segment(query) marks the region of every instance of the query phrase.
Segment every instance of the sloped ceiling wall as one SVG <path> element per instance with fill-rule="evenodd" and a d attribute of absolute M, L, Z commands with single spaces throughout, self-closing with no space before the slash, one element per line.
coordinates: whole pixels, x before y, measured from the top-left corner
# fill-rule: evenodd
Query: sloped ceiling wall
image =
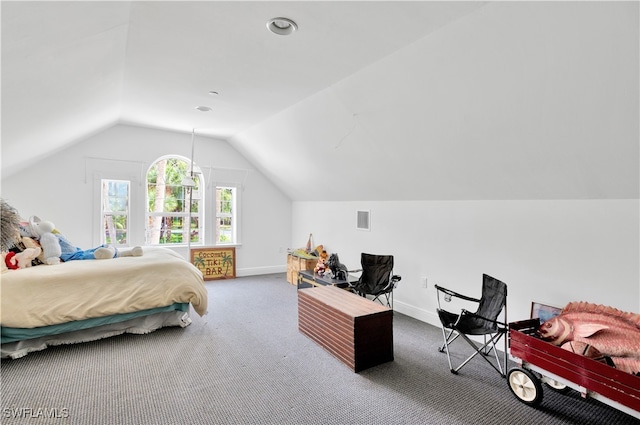
<path fill-rule="evenodd" d="M 294 200 L 432 200 L 479 199 L 639 199 L 639 55 L 638 2 L 498 2 L 487 6 L 394 53 L 271 118 L 231 138 L 231 142 Z"/>
<path fill-rule="evenodd" d="M 638 2 L 287 2 L 181 2 L 46 2 L 2 2 L 2 175 L 16 173 L 37 159 L 118 123 L 173 130 L 227 140 L 295 201 L 490 199 L 639 199 L 639 59 Z M 282 14 L 298 19 L 302 29 L 291 37 L 276 36 L 265 30 L 264 20 Z M 214 115 L 194 117 L 194 107 L 204 101 L 214 107 Z M 219 88 L 221 96 L 213 101 L 206 91 Z"/>
<path fill-rule="evenodd" d="M 126 2 L 10 2 L 2 1 L 2 172 L 4 177 L 81 139 L 115 124 L 120 117 L 122 86 L 125 69 L 125 58 L 130 7 Z"/>
<path fill-rule="evenodd" d="M 213 1 L 134 1 L 72 2 L 64 1 L 2 1 L 2 141 L 2 177 L 14 174 L 34 161 L 81 140 L 94 133 L 119 123 L 190 133 L 194 127 L 199 135 L 225 139 L 295 104 L 385 56 L 455 20 L 484 6 L 485 2 L 379 1 Z M 301 29 L 288 38 L 267 31 L 266 21 L 277 16 L 292 17 L 298 22 Z M 211 113 L 203 114 L 194 108 L 201 105 L 213 108 Z M 220 96 L 210 96 L 209 91 L 217 91 Z"/>

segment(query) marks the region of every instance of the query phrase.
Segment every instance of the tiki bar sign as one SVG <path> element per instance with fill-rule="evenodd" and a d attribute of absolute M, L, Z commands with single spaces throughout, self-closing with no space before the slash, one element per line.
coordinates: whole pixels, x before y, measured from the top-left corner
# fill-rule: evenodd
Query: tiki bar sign
<path fill-rule="evenodd" d="M 199 269 L 203 274 L 205 280 L 226 279 L 235 278 L 236 268 L 235 247 L 217 247 L 215 248 L 199 248 L 191 250 L 191 263 Z"/>

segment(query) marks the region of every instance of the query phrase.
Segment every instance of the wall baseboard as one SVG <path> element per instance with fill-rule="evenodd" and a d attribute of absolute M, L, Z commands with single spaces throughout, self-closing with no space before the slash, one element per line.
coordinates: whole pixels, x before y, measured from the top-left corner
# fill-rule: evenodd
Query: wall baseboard
<path fill-rule="evenodd" d="M 285 264 L 281 266 L 279 265 L 277 266 L 269 266 L 248 268 L 236 269 L 236 276 L 241 277 L 257 275 L 273 274 L 278 273 L 286 273 L 287 269 Z"/>
<path fill-rule="evenodd" d="M 430 312 L 424 309 L 399 301 L 394 299 L 394 310 L 398 311 L 398 312 L 427 323 L 437 327 L 441 327 L 441 324 L 436 313 L 434 312 Z"/>

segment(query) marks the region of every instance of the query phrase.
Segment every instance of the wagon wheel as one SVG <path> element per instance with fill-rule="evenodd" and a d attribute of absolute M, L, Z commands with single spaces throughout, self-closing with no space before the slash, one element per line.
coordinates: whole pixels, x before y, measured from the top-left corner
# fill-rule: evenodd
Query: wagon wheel
<path fill-rule="evenodd" d="M 571 388 L 564 384 L 548 377 L 546 381 L 545 379 L 545 384 L 553 390 L 562 394 L 568 393 L 571 389 Z"/>
<path fill-rule="evenodd" d="M 541 402 L 543 394 L 542 386 L 539 379 L 531 372 L 529 370 L 517 368 L 513 368 L 508 372 L 507 379 L 511 391 L 520 401 L 530 406 L 536 406 Z"/>

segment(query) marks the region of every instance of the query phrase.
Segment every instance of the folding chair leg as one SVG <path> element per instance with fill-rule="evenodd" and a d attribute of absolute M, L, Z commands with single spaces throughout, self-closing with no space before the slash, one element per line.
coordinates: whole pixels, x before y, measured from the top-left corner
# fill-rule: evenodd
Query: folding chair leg
<path fill-rule="evenodd" d="M 449 351 L 449 344 L 456 340 L 460 334 L 451 328 L 447 335 L 444 327 L 442 327 L 443 338 L 444 342 L 442 346 L 439 349 L 440 352 L 446 352 L 448 362 L 451 373 L 457 374 L 457 369 L 453 368 Z"/>
<path fill-rule="evenodd" d="M 450 371 L 455 374 L 475 357 L 479 354 L 483 354 L 480 356 L 504 378 L 507 363 L 506 352 L 506 336 L 500 333 L 492 335 L 487 341 L 487 335 L 484 336 L 484 344 L 480 346 L 466 335 L 458 332 L 451 328 L 448 333 L 443 326 L 442 329 L 444 343 L 439 349 L 440 352 L 446 351 Z M 459 337 L 460 336 L 474 349 L 474 353 L 455 368 L 453 367 L 449 350 L 449 345 Z M 495 344 L 501 337 L 505 337 L 505 350 L 502 365 L 497 352 Z M 485 356 L 490 355 L 492 350 L 496 361 L 495 364 Z"/>
<path fill-rule="evenodd" d="M 372 300 L 377 301 L 381 304 L 392 309 L 393 309 L 393 292 L 389 293 L 386 293 L 375 296 Z M 386 303 L 380 298 L 381 296 L 385 296 Z"/>
<path fill-rule="evenodd" d="M 503 334 L 496 334 L 490 338 L 488 342 L 483 345 L 479 347 L 476 343 L 464 334 L 460 334 L 476 351 L 459 366 L 455 369 L 456 373 L 459 370 L 477 355 L 479 354 L 483 354 L 481 357 L 503 377 L 506 376 L 499 359 L 495 345 L 495 344 L 500 338 Z M 491 351 L 493 351 L 496 360 L 495 364 L 490 361 L 486 356 L 490 354 Z M 486 354 L 482 352 L 486 350 Z M 506 371 L 506 365 L 505 368 Z"/>
<path fill-rule="evenodd" d="M 504 345 L 503 350 L 503 369 L 506 374 L 507 369 L 508 353 L 508 333 L 504 332 L 506 333 L 503 336 L 503 340 Z"/>
<path fill-rule="evenodd" d="M 449 344 L 451 344 L 460 335 L 454 330 L 450 330 L 448 334 L 446 333 L 445 328 L 442 328 L 443 338 L 444 342 L 442 346 L 438 347 L 440 352 L 444 352 Z M 451 338 L 452 336 L 453 334 L 453 338 Z"/>

